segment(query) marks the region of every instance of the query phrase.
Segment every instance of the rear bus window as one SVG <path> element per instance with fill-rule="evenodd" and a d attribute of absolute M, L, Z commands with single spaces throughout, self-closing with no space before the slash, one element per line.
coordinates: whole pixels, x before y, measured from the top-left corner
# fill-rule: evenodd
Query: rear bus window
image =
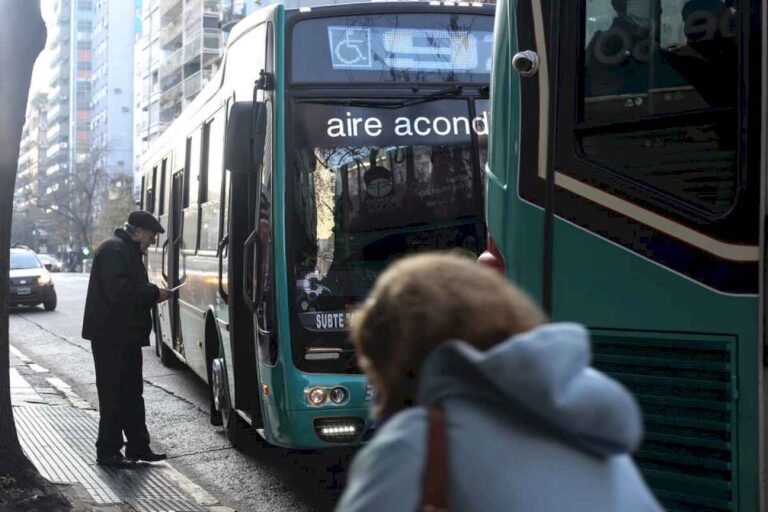
<path fill-rule="evenodd" d="M 739 84 L 736 28 L 738 14 L 733 1 L 709 0 L 587 0 L 583 23 L 584 43 L 580 123 L 577 127 L 577 138 L 582 156 L 602 168 L 711 215 L 724 215 L 735 202 L 737 183 L 736 147 L 739 130 L 736 104 Z"/>

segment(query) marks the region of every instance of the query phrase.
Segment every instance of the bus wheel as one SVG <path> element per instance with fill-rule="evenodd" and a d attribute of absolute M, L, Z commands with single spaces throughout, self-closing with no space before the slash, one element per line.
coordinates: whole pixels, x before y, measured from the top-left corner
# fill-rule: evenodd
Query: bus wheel
<path fill-rule="evenodd" d="M 214 358 L 212 362 L 212 374 L 211 383 L 214 406 L 220 415 L 222 424 L 232 445 L 239 448 L 243 442 L 243 432 L 245 428 L 243 421 L 231 405 L 230 396 L 223 358 Z"/>

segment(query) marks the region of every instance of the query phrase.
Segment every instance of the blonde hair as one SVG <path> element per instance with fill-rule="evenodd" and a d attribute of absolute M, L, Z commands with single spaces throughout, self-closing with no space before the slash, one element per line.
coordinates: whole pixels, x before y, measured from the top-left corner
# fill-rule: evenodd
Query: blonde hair
<path fill-rule="evenodd" d="M 437 346 L 447 341 L 460 339 L 483 351 L 515 335 L 529 330 L 547 321 L 544 313 L 522 292 L 496 271 L 455 255 L 434 253 L 407 257 L 390 266 L 378 279 L 368 298 L 353 315 L 351 326 L 351 338 L 357 352 L 361 367 L 365 370 L 377 394 L 377 415 L 386 417 L 415 403 L 417 386 L 421 367 L 428 354 Z"/>

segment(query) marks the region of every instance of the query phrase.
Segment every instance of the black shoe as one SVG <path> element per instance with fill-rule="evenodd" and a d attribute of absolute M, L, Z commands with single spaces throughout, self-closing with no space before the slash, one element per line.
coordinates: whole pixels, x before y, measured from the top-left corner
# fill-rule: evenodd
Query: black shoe
<path fill-rule="evenodd" d="M 122 467 L 124 464 L 124 457 L 120 452 L 115 454 L 106 454 L 97 456 L 97 464 L 103 466 Z"/>
<path fill-rule="evenodd" d="M 148 450 L 139 454 L 126 454 L 125 460 L 132 462 L 136 462 L 140 460 L 148 462 L 154 462 L 164 460 L 168 457 L 165 453 L 156 453 L 151 451 L 149 448 Z"/>

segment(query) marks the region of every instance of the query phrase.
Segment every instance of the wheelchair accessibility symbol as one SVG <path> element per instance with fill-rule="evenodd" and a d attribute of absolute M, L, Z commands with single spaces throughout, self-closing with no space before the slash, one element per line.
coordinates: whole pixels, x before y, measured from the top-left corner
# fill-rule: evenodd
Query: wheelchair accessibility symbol
<path fill-rule="evenodd" d="M 371 55 L 370 30 L 366 28 L 354 28 L 346 27 L 332 26 L 328 28 L 333 67 L 338 69 L 361 68 L 366 68 L 371 67 L 372 61 Z"/>

